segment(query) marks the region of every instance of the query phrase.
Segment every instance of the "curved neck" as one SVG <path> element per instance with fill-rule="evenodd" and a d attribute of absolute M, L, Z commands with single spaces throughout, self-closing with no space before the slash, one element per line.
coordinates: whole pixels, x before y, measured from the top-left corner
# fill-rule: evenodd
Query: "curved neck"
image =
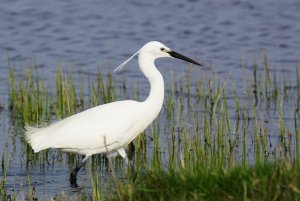
<path fill-rule="evenodd" d="M 144 102 L 145 103 L 152 103 L 148 105 L 150 105 L 156 108 L 151 108 L 153 109 L 158 109 L 158 110 L 157 114 L 160 110 L 162 106 L 164 97 L 164 82 L 163 78 L 161 74 L 157 69 L 154 63 L 154 58 L 150 55 L 141 53 L 138 58 L 140 69 L 143 73 L 148 79 L 150 83 L 150 87 L 151 87 L 149 96 L 147 98 Z"/>

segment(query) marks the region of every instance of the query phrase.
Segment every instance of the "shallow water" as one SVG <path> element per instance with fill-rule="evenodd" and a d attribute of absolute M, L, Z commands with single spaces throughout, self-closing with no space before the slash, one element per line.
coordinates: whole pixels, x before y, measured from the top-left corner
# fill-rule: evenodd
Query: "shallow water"
<path fill-rule="evenodd" d="M 271 73 L 276 73 L 290 79 L 295 79 L 295 68 L 300 56 L 299 46 L 300 42 L 300 2 L 296 0 L 277 1 L 267 0 L 242 1 L 232 0 L 228 1 L 190 0 L 185 2 L 177 0 L 167 2 L 160 0 L 142 2 L 135 0 L 123 2 L 117 1 L 69 1 L 65 0 L 44 2 L 31 0 L 3 0 L 0 6 L 0 104 L 4 106 L 4 110 L 0 114 L 0 144 L 2 148 L 7 143 L 9 159 L 12 161 L 7 176 L 12 189 L 14 183 L 23 183 L 26 187 L 28 172 L 22 158 L 24 147 L 19 141 L 20 135 L 13 132 L 13 125 L 9 122 L 8 99 L 8 57 L 14 66 L 19 67 L 36 62 L 44 77 L 51 83 L 55 77 L 57 64 L 61 63 L 66 71 L 71 66 L 74 74 L 80 73 L 92 76 L 97 73 L 97 65 L 105 72 L 110 72 L 123 61 L 138 50 L 145 42 L 152 40 L 158 40 L 177 51 L 195 59 L 205 64 L 205 68 L 201 69 L 193 68 L 191 76 L 192 84 L 205 75 L 217 75 L 220 80 L 235 80 L 238 94 L 244 94 L 242 74 L 247 74 L 252 79 L 252 65 L 256 60 L 262 71 L 263 52 L 267 52 Z M 55 195 L 61 191 L 72 192 L 68 182 L 68 176 L 69 168 L 64 164 L 56 164 L 47 166 L 48 171 L 42 171 L 37 167 L 30 167 L 29 172 L 32 184 L 36 186 L 38 195 Z M 156 63 L 166 80 L 170 80 L 172 75 L 176 75 L 175 80 L 181 80 L 188 70 L 186 62 L 164 59 Z M 129 82 L 137 82 L 144 98 L 147 94 L 149 87 L 147 81 L 139 71 L 136 60 L 130 63 L 122 74 L 128 78 Z M 88 171 L 82 171 L 80 176 L 84 183 L 89 183 Z M 274 114 L 278 113 L 278 108 L 274 108 Z M 287 112 L 286 119 L 290 118 L 290 113 Z M 241 65 L 245 63 L 245 73 Z M 276 118 L 270 114 L 270 119 Z M 1 157 L 3 150 L 1 147 L 0 153 Z M 290 109 L 288 104 L 285 109 Z"/>

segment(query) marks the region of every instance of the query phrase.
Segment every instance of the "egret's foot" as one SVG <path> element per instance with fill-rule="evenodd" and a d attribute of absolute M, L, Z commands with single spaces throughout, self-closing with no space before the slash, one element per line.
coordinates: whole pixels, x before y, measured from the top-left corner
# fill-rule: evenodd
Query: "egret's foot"
<path fill-rule="evenodd" d="M 78 188 L 79 187 L 77 183 L 77 174 L 82 167 L 86 162 L 89 157 L 89 155 L 86 155 L 80 164 L 76 166 L 76 167 L 70 174 L 70 181 L 71 187 L 76 188 Z"/>
<path fill-rule="evenodd" d="M 76 174 L 73 170 L 70 175 L 70 181 L 71 187 L 76 188 L 78 188 L 77 179 L 77 172 Z"/>
<path fill-rule="evenodd" d="M 79 188 L 79 186 L 76 181 L 77 180 L 73 181 L 70 181 L 70 184 L 73 189 L 75 189 Z"/>
<path fill-rule="evenodd" d="M 78 188 L 79 187 L 77 183 L 77 175 L 78 171 L 76 167 L 70 174 L 70 183 L 71 187 L 76 188 Z"/>

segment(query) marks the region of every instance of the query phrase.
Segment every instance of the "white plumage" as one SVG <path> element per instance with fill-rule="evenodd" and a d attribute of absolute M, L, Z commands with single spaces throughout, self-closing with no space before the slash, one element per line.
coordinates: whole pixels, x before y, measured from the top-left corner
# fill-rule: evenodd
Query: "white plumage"
<path fill-rule="evenodd" d="M 137 54 L 139 54 L 138 58 L 140 69 L 148 79 L 151 87 L 149 96 L 145 101 L 139 102 L 131 100 L 119 101 L 106 104 L 91 108 L 87 110 L 61 120 L 48 126 L 40 128 L 34 128 L 26 125 L 25 132 L 26 138 L 35 152 L 50 148 L 55 148 L 70 152 L 74 152 L 85 155 L 84 163 L 90 155 L 100 153 L 113 154 L 116 152 L 128 161 L 123 147 L 127 145 L 135 138 L 154 120 L 160 111 L 163 104 L 164 94 L 164 81 L 162 76 L 155 66 L 154 60 L 161 57 L 174 57 L 182 59 L 200 66 L 200 64 L 190 59 L 171 50 L 160 42 L 153 41 L 144 45 L 140 50 L 118 67 L 115 71 L 122 69 L 125 64 Z M 78 171 L 83 164 L 80 164 L 72 173 L 76 176 Z"/>
<path fill-rule="evenodd" d="M 98 106 L 64 119 L 43 128 L 26 127 L 26 136 L 34 151 L 37 152 L 49 148 L 56 148 L 85 155 L 90 155 L 109 151 L 110 152 L 118 149 L 126 145 L 147 127 L 155 117 L 146 119 L 141 117 L 146 113 L 148 108 L 143 107 L 143 102 L 138 102 L 130 100 L 120 101 Z M 153 109 L 159 110 L 159 104 L 158 107 Z"/>

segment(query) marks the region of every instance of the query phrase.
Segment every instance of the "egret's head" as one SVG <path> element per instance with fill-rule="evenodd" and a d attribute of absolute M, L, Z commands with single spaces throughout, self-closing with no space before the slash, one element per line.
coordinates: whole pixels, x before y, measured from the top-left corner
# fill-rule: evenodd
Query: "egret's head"
<path fill-rule="evenodd" d="M 154 59 L 159 58 L 168 57 L 172 57 L 187 61 L 188 62 L 201 66 L 201 64 L 191 59 L 176 52 L 169 48 L 163 44 L 157 41 L 153 41 L 149 42 L 142 47 L 139 53 L 142 54 L 148 54 L 154 57 Z"/>
<path fill-rule="evenodd" d="M 153 41 L 146 43 L 141 49 L 139 53 L 140 54 L 147 54 L 153 56 L 154 58 L 171 57 L 171 55 L 167 52 L 171 52 L 172 51 L 171 49 L 167 47 L 163 44 L 157 41 Z"/>
<path fill-rule="evenodd" d="M 157 41 L 153 41 L 146 43 L 142 48 L 128 59 L 125 61 L 118 67 L 113 71 L 115 72 L 121 70 L 132 58 L 138 54 L 143 55 L 145 55 L 153 59 L 154 60 L 158 58 L 168 57 L 172 57 L 187 61 L 188 62 L 201 66 L 202 65 L 193 60 L 174 51 L 163 44 Z"/>

